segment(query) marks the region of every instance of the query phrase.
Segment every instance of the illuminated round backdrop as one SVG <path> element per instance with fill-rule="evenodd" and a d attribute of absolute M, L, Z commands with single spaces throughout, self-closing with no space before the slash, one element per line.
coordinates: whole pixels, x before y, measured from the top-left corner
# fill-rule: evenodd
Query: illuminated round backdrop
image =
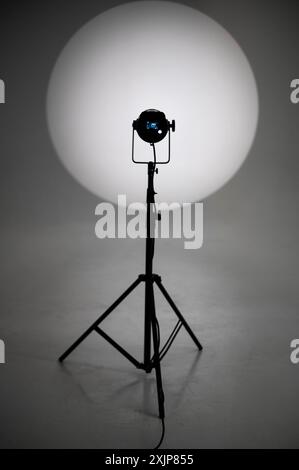
<path fill-rule="evenodd" d="M 134 165 L 131 160 L 131 145 L 132 123 L 145 109 L 154 108 L 164 112 L 168 120 L 176 119 L 176 132 L 172 134 L 171 163 L 160 167 L 155 184 L 159 202 L 190 202 L 202 200 L 222 187 L 238 170 L 246 158 L 254 139 L 258 117 L 258 98 L 255 78 L 245 54 L 230 34 L 214 20 L 194 9 L 177 3 L 158 1 L 140 1 L 125 4 L 105 11 L 83 26 L 69 41 L 59 56 L 50 79 L 47 100 L 47 114 L 50 133 L 55 148 L 63 164 L 78 182 L 101 198 L 115 202 L 119 194 L 126 194 L 127 202 L 144 201 L 146 184 L 146 165 Z M 136 136 L 136 159 L 152 160 L 152 148 Z M 167 159 L 167 140 L 156 144 L 157 159 Z"/>

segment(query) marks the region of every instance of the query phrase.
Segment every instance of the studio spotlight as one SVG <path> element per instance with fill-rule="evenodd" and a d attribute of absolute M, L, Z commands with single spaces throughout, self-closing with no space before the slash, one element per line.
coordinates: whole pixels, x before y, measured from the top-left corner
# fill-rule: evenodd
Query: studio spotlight
<path fill-rule="evenodd" d="M 149 109 L 142 112 L 137 120 L 134 120 L 132 125 L 133 129 L 132 142 L 132 159 L 134 163 L 148 164 L 148 161 L 139 161 L 134 158 L 135 146 L 135 131 L 142 140 L 148 143 L 153 147 L 154 159 L 154 165 L 161 164 L 167 164 L 170 160 L 170 130 L 175 131 L 175 122 L 173 119 L 171 123 L 166 119 L 166 117 L 164 113 L 155 109 Z M 157 161 L 156 158 L 155 144 L 163 140 L 168 133 L 168 159 L 164 161 Z"/>
<path fill-rule="evenodd" d="M 136 130 L 140 138 L 146 142 L 151 143 L 155 143 L 159 142 L 164 139 L 170 129 L 175 130 L 175 121 L 169 122 L 166 118 L 164 113 L 155 109 L 148 109 L 140 114 L 139 118 L 133 122 L 133 129 Z"/>
<path fill-rule="evenodd" d="M 163 439 L 165 429 L 164 424 L 165 411 L 164 404 L 164 396 L 161 369 L 161 362 L 181 328 L 184 327 L 198 349 L 202 351 L 202 346 L 182 314 L 165 288 L 159 275 L 153 272 L 153 263 L 155 247 L 155 237 L 151 231 L 152 224 L 159 219 L 155 206 L 154 176 L 159 172 L 155 165 L 170 162 L 170 129 L 175 130 L 175 120 L 170 124 L 163 112 L 154 109 L 150 109 L 141 113 L 138 119 L 133 122 L 132 151 L 132 158 L 134 163 L 143 163 L 147 165 L 148 183 L 146 193 L 146 204 L 147 208 L 146 227 L 145 273 L 139 275 L 136 279 L 127 289 L 58 359 L 63 362 L 73 350 L 77 348 L 94 330 L 107 341 L 137 368 L 149 373 L 154 369 L 156 374 L 159 415 L 162 421 L 163 430 L 159 446 Z M 99 327 L 99 326 L 115 309 L 141 283 L 145 284 L 144 335 L 144 343 L 143 362 L 139 361 Z M 160 328 L 156 313 L 155 303 L 154 286 L 158 288 L 172 309 L 177 318 L 177 322 L 169 337 L 161 348 L 160 341 Z M 141 139 L 150 144 L 153 149 L 153 161 L 135 161 L 134 156 L 134 136 L 136 130 Z M 168 132 L 169 139 L 169 149 L 168 160 L 157 162 L 155 144 L 165 138 Z"/>

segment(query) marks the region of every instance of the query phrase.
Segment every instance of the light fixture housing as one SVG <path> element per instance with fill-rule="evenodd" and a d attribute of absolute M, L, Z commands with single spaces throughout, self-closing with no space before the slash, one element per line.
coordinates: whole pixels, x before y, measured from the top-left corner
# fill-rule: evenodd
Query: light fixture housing
<path fill-rule="evenodd" d="M 146 142 L 151 143 L 157 143 L 164 139 L 170 129 L 175 130 L 175 123 L 174 119 L 171 124 L 166 118 L 164 113 L 155 109 L 149 109 L 142 112 L 137 120 L 133 120 L 133 129 L 136 130 L 140 138 Z"/>
<path fill-rule="evenodd" d="M 171 123 L 166 119 L 166 117 L 164 113 L 155 109 L 149 109 L 142 112 L 137 120 L 134 120 L 132 125 L 133 129 L 132 138 L 132 162 L 139 164 L 146 164 L 149 162 L 145 160 L 135 160 L 135 131 L 142 140 L 148 143 L 153 147 L 154 155 L 154 164 L 166 164 L 170 162 L 171 145 L 170 130 L 175 131 L 175 122 L 173 119 Z M 168 156 L 167 160 L 161 161 L 156 161 L 156 156 L 155 143 L 159 142 L 165 138 L 168 133 Z"/>

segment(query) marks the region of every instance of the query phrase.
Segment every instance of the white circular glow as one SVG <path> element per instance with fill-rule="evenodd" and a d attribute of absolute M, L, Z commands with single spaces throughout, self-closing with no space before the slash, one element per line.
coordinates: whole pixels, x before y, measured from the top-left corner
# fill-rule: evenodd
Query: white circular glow
<path fill-rule="evenodd" d="M 104 12 L 82 27 L 71 39 L 62 52 L 54 68 L 48 89 L 47 110 L 50 133 L 57 152 L 69 172 L 86 188 L 107 200 L 116 201 L 118 194 L 126 194 L 128 203 L 145 200 L 146 165 L 134 165 L 131 160 L 131 144 L 132 122 L 144 110 L 154 108 L 164 112 L 168 120 L 176 119 L 176 132 L 171 134 L 172 142 L 171 163 L 160 167 L 155 186 L 160 201 L 192 202 L 202 200 L 223 186 L 237 171 L 247 156 L 254 138 L 258 116 L 258 100 L 256 84 L 251 68 L 242 50 L 226 30 L 210 18 L 196 10 L 176 3 L 157 1 L 141 1 L 124 4 Z M 136 137 L 136 159 L 152 160 L 152 155 L 150 146 Z M 156 145 L 158 159 L 167 159 L 167 138 Z"/>

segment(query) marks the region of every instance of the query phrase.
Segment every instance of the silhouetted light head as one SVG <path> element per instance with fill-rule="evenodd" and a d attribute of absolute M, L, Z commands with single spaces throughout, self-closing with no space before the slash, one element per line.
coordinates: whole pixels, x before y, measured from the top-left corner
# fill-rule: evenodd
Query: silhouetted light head
<path fill-rule="evenodd" d="M 133 127 L 137 132 L 140 138 L 146 142 L 151 143 L 156 143 L 162 141 L 171 127 L 174 132 L 174 120 L 171 125 L 163 112 L 154 109 L 150 109 L 141 113 L 138 119 L 133 122 Z"/>

